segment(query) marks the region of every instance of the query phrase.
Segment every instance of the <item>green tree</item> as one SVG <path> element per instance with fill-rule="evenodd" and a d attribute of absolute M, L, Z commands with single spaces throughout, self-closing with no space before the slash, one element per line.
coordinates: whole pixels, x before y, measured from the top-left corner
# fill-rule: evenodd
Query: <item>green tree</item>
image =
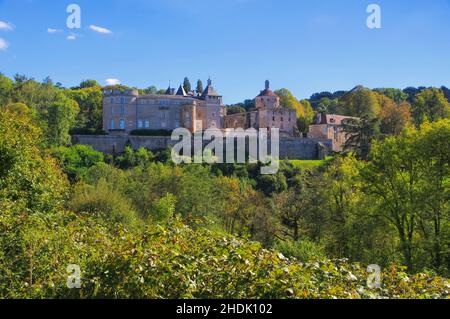
<path fill-rule="evenodd" d="M 203 84 L 201 80 L 199 79 L 197 82 L 196 91 L 200 94 L 202 94 L 204 90 Z"/>
<path fill-rule="evenodd" d="M 64 171 L 72 182 L 75 182 L 81 179 L 85 179 L 90 168 L 104 161 L 104 157 L 103 153 L 98 152 L 94 150 L 91 146 L 83 145 L 75 145 L 70 147 L 66 147 L 62 146 L 55 149 L 52 152 L 55 157 L 58 158 L 61 164 Z"/>
<path fill-rule="evenodd" d="M 183 83 L 183 87 L 186 93 L 190 92 L 192 91 L 191 84 L 188 78 L 189 77 L 185 77 Z"/>
<path fill-rule="evenodd" d="M 86 80 L 83 80 L 80 84 L 78 89 L 93 88 L 101 88 L 101 85 L 95 80 L 90 79 Z"/>
<path fill-rule="evenodd" d="M 33 212 L 47 213 L 51 213 L 61 205 L 67 190 L 67 180 L 58 168 L 54 160 L 47 155 L 41 148 L 42 142 L 42 136 L 41 131 L 28 117 L 9 110 L 4 110 L 0 119 L 0 202 L 11 202 L 18 207 L 22 207 Z"/>
<path fill-rule="evenodd" d="M 391 88 L 378 88 L 380 89 L 375 89 L 374 91 L 383 95 L 394 101 L 395 103 L 399 104 L 408 100 L 408 94 L 399 89 Z"/>
<path fill-rule="evenodd" d="M 297 111 L 297 116 L 299 116 L 303 114 L 304 113 L 301 104 L 292 93 L 292 92 L 287 89 L 283 88 L 283 89 L 276 90 L 274 93 L 280 98 L 280 102 L 281 106 L 288 108 L 293 109 Z"/>
<path fill-rule="evenodd" d="M 362 88 L 357 90 L 349 92 L 342 97 L 339 101 L 340 105 L 338 111 L 340 113 L 348 116 L 373 118 L 377 116 L 381 109 L 379 102 L 377 98 L 377 93 L 373 92 L 368 89 Z"/>
<path fill-rule="evenodd" d="M 427 120 L 433 122 L 439 119 L 444 118 L 448 118 L 450 115 L 450 105 L 443 93 L 441 89 L 431 88 L 422 91 L 415 96 L 414 101 L 412 105 L 412 113 L 416 126 L 419 126 Z"/>
<path fill-rule="evenodd" d="M 309 129 L 309 127 L 313 122 L 315 114 L 310 102 L 307 100 L 304 100 L 300 101 L 302 107 L 301 108 L 301 114 L 297 113 L 298 120 L 297 121 L 299 131 L 303 133 L 304 134 L 308 133 Z"/>
<path fill-rule="evenodd" d="M 411 128 L 405 130 L 399 137 L 390 137 L 383 141 L 374 143 L 368 165 L 362 172 L 367 191 L 372 198 L 373 203 L 377 206 L 376 212 L 385 218 L 397 231 L 405 263 L 410 272 L 426 265 L 427 261 L 418 257 L 421 244 L 420 237 L 421 233 L 431 244 L 428 248 L 434 259 L 433 266 L 438 268 L 442 265 L 443 257 L 447 248 L 442 248 L 449 244 L 443 239 L 448 236 L 449 164 L 449 149 L 450 123 L 448 119 L 432 124 L 425 124 L 419 131 Z"/>
<path fill-rule="evenodd" d="M 7 104 L 11 101 L 13 89 L 14 82 L 9 78 L 0 73 L 0 107 L 1 107 Z"/>
<path fill-rule="evenodd" d="M 379 132 L 379 120 L 376 118 L 369 118 L 365 116 L 361 118 L 348 119 L 343 125 L 343 128 L 346 133 L 346 141 L 344 145 L 344 149 L 352 151 L 356 153 L 359 158 L 366 160 L 369 154 L 373 140 L 378 136 Z"/>
<path fill-rule="evenodd" d="M 101 130 L 103 125 L 102 120 L 103 96 L 102 92 L 101 87 L 97 86 L 90 86 L 74 90 L 67 90 L 67 96 L 77 102 L 79 106 L 79 112 L 77 116 L 76 123 L 72 124 L 77 128 L 92 132 L 97 132 Z"/>
<path fill-rule="evenodd" d="M 69 99 L 61 99 L 61 101 L 54 102 L 49 105 L 47 111 L 45 115 L 46 123 L 46 137 L 50 145 L 60 146 L 58 145 L 67 145 L 71 143 L 70 138 L 69 131 L 75 123 L 77 114 L 78 114 L 79 110 L 78 104 L 74 101 Z"/>

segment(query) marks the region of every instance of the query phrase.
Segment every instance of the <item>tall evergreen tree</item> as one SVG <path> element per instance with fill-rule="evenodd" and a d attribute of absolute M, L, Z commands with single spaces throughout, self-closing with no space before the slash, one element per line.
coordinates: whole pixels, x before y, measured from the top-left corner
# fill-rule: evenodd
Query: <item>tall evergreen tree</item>
<path fill-rule="evenodd" d="M 183 87 L 186 93 L 191 92 L 191 85 L 189 79 L 186 77 L 184 78 Z"/>
<path fill-rule="evenodd" d="M 202 94 L 204 89 L 203 88 L 203 84 L 201 80 L 200 79 L 197 81 L 197 85 L 196 89 L 199 94 Z"/>

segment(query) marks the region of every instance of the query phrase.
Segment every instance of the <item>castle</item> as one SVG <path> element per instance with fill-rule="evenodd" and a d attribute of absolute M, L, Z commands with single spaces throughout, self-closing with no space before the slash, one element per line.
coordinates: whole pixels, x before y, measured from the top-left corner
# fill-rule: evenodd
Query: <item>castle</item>
<path fill-rule="evenodd" d="M 245 113 L 227 115 L 221 96 L 214 88 L 209 78 L 208 85 L 200 95 L 196 92 L 186 92 L 181 84 L 177 91 L 169 86 L 165 94 L 150 94 L 140 95 L 137 90 L 131 90 L 105 89 L 103 93 L 103 129 L 110 134 L 128 134 L 136 130 L 164 130 L 171 131 L 177 128 L 185 128 L 194 133 L 198 131 L 213 128 L 219 129 L 236 128 L 253 128 L 257 129 L 264 128 L 270 129 L 274 127 L 280 129 L 280 136 L 293 137 L 297 130 L 296 110 L 285 108 L 280 105 L 280 99 L 270 88 L 269 80 L 265 82 L 265 87 L 255 99 L 256 109 Z"/>
<path fill-rule="evenodd" d="M 209 78 L 207 87 L 201 94 L 197 92 L 185 92 L 182 85 L 176 90 L 170 87 L 166 90 L 165 94 L 141 94 L 135 89 L 122 90 L 115 88 L 105 88 L 103 92 L 103 128 L 107 135 L 76 135 L 72 137 L 74 143 L 90 145 L 95 149 L 104 153 L 113 154 L 123 152 L 126 146 L 131 146 L 134 150 L 142 147 L 152 150 L 166 149 L 173 146 L 175 142 L 168 135 L 158 136 L 145 136 L 145 131 L 165 131 L 170 132 L 178 128 L 186 128 L 192 133 L 198 132 L 211 128 L 222 130 L 240 128 L 245 129 L 278 128 L 280 132 L 279 154 L 281 158 L 310 160 L 319 159 L 324 159 L 326 155 L 334 151 L 342 151 L 347 136 L 342 126 L 350 117 L 334 115 L 317 114 L 314 122 L 310 127 L 307 139 L 298 135 L 296 111 L 282 106 L 279 98 L 270 88 L 270 84 L 267 80 L 264 88 L 255 99 L 255 108 L 246 112 L 228 115 L 221 96 L 214 88 Z"/>

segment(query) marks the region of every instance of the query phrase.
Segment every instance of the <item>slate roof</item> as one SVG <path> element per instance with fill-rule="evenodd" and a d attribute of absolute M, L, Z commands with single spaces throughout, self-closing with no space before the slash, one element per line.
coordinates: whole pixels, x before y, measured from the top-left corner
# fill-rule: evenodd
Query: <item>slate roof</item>
<path fill-rule="evenodd" d="M 175 95 L 180 96 L 187 96 L 186 92 L 185 91 L 183 86 L 181 84 L 178 90 Z"/>
<path fill-rule="evenodd" d="M 212 82 L 209 78 L 208 83 L 208 84 L 204 90 L 201 96 L 202 99 L 206 98 L 206 96 L 213 96 L 220 97 L 221 95 L 217 93 L 217 91 L 213 88 L 212 83 Z"/>

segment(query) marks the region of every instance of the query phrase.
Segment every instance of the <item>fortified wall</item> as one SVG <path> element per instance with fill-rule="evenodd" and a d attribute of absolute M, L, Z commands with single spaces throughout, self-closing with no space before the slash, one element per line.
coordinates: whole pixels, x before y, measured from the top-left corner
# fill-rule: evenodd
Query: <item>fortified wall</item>
<path fill-rule="evenodd" d="M 136 150 L 142 147 L 152 151 L 166 149 L 178 143 L 178 141 L 172 141 L 170 136 L 166 137 L 141 136 L 119 135 L 75 135 L 71 138 L 74 144 L 90 145 L 96 150 L 108 154 L 115 154 L 122 153 L 127 145 Z M 332 152 L 333 146 L 332 140 L 323 139 L 301 138 L 288 138 L 280 137 L 280 159 L 305 160 L 316 160 L 323 159 Z M 207 144 L 210 142 L 204 142 Z"/>

